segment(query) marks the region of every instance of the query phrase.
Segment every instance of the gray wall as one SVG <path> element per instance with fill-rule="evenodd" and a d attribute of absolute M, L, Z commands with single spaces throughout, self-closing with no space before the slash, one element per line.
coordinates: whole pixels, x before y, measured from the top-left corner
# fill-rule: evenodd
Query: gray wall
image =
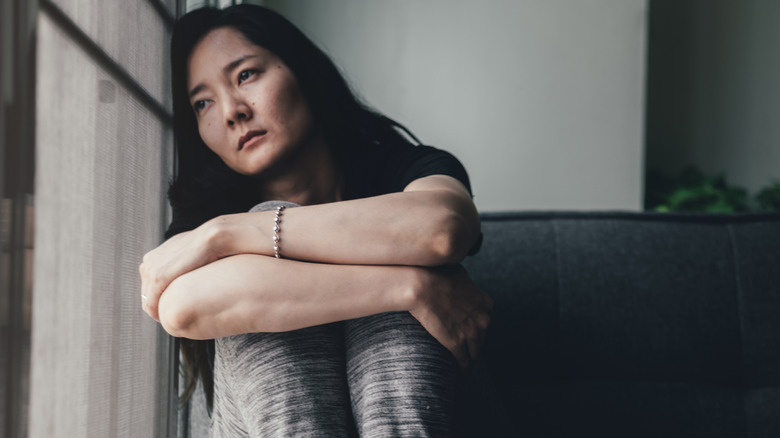
<path fill-rule="evenodd" d="M 407 0 L 267 0 L 263 3 L 283 13 L 330 53 L 368 103 L 409 127 L 424 142 L 450 150 L 463 161 L 470 173 L 477 206 L 484 211 L 514 209 L 639 209 L 642 197 L 646 0 L 493 0 L 489 1 L 437 0 L 415 1 Z"/>
<path fill-rule="evenodd" d="M 773 0 L 708 0 L 662 1 L 651 1 L 651 15 L 648 94 L 647 155 L 648 168 L 674 173 L 691 163 L 708 173 L 725 172 L 730 182 L 746 187 L 752 192 L 780 176 L 780 75 L 780 2 Z"/>

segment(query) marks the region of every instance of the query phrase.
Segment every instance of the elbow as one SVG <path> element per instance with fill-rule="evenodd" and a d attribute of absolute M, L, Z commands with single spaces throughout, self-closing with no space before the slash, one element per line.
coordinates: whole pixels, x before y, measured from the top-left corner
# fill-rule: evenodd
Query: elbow
<path fill-rule="evenodd" d="M 159 315 L 161 325 L 166 332 L 173 337 L 186 338 L 194 339 L 191 333 L 192 319 L 188 314 L 181 312 L 163 312 L 161 307 Z"/>
<path fill-rule="evenodd" d="M 193 337 L 197 319 L 197 315 L 194 309 L 186 304 L 186 300 L 181 299 L 183 294 L 181 282 L 177 279 L 169 285 L 160 298 L 158 306 L 158 314 L 159 320 L 164 330 L 172 336 L 195 339 L 197 337 Z"/>
<path fill-rule="evenodd" d="M 435 228 L 431 233 L 431 237 L 429 244 L 430 262 L 426 264 L 430 266 L 450 265 L 460 263 L 466 256 L 479 235 L 479 223 L 478 218 L 470 218 L 457 214 L 452 213 L 438 222 Z"/>

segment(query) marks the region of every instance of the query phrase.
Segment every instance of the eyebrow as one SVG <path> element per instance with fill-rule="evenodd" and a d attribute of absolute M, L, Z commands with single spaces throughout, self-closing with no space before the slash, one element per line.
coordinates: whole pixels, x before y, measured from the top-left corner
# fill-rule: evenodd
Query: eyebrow
<path fill-rule="evenodd" d="M 234 70 L 242 63 L 248 59 L 258 57 L 258 55 L 249 54 L 240 57 L 229 63 L 223 68 L 224 75 L 228 75 Z M 192 88 L 192 89 L 189 93 L 189 97 L 191 98 L 198 93 L 203 90 L 207 86 L 205 84 L 201 83 Z"/>

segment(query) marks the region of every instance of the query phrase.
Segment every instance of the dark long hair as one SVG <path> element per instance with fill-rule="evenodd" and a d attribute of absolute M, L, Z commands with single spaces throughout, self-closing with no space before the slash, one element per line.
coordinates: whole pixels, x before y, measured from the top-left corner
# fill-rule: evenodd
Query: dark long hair
<path fill-rule="evenodd" d="M 312 112 L 314 121 L 339 165 L 343 165 L 350 152 L 369 143 L 384 143 L 409 142 L 399 131 L 399 128 L 414 138 L 405 128 L 394 121 L 370 109 L 358 100 L 331 59 L 299 30 L 282 16 L 268 9 L 253 5 L 241 4 L 221 10 L 212 8 L 198 9 L 183 16 L 175 26 L 171 44 L 174 133 L 176 156 L 176 167 L 168 195 L 173 209 L 173 220 L 166 233 L 166 238 L 198 226 L 215 216 L 246 211 L 263 200 L 258 198 L 252 179 L 231 170 L 200 138 L 195 117 L 189 101 L 187 86 L 187 68 L 190 55 L 196 44 L 212 30 L 223 27 L 231 27 L 242 33 L 249 41 L 272 52 L 282 60 L 294 74 Z M 207 404 L 210 410 L 213 397 L 213 340 L 203 341 L 180 339 L 186 388 L 182 397 L 184 401 L 189 399 L 200 376 L 207 398 Z"/>

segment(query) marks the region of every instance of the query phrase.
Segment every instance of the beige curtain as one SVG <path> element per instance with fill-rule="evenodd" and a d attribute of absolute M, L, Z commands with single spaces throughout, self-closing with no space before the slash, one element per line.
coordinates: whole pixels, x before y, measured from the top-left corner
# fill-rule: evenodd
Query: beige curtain
<path fill-rule="evenodd" d="M 142 255 L 160 242 L 168 214 L 163 192 L 170 177 L 172 140 L 170 123 L 168 45 L 176 1 L 153 0 L 40 0 L 37 28 L 35 231 L 34 241 L 31 370 L 29 437 L 134 437 L 175 436 L 175 379 L 172 340 L 141 311 L 138 268 Z"/>

